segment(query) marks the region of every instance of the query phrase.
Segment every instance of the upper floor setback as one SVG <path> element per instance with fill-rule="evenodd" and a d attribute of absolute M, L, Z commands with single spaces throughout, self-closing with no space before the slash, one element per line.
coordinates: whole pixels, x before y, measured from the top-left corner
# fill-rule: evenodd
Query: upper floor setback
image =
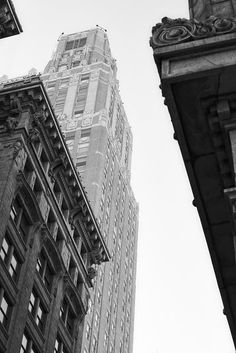
<path fill-rule="evenodd" d="M 115 76 L 117 70 L 115 61 L 111 54 L 108 38 L 106 32 L 101 29 L 99 27 L 86 31 L 71 34 L 67 35 L 63 35 L 59 37 L 57 48 L 52 58 L 47 65 L 44 72 L 45 73 L 61 72 L 69 69 L 79 67 L 83 67 L 95 63 L 99 62 L 104 63 L 110 66 Z"/>
<path fill-rule="evenodd" d="M 56 242 L 66 268 L 72 267 L 69 253 L 73 253 L 73 264 L 80 264 L 88 285 L 92 285 L 91 280 L 94 274 L 94 266 L 109 259 L 109 253 L 98 226 L 85 192 L 72 161 L 63 137 L 42 83 L 39 77 L 33 77 L 8 82 L 0 92 L 0 131 L 2 155 L 6 154 L 8 149 L 12 147 L 12 154 L 9 152 L 9 159 L 14 158 L 17 165 L 18 173 L 17 179 L 19 184 L 24 186 L 37 202 L 38 220 L 46 229 L 52 240 Z"/>
<path fill-rule="evenodd" d="M 0 39 L 14 35 L 19 34 L 22 32 L 22 28 L 17 16 L 15 10 L 14 6 L 11 0 L 0 0 Z"/>

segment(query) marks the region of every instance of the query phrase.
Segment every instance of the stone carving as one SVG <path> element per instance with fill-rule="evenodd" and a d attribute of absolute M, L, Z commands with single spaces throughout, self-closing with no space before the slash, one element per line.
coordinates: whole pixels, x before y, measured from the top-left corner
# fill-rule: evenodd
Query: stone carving
<path fill-rule="evenodd" d="M 13 157 L 15 160 L 21 150 L 23 149 L 23 144 L 21 140 L 16 140 L 18 141 L 15 141 L 12 147 L 13 147 Z"/>
<path fill-rule="evenodd" d="M 88 276 L 91 280 L 95 278 L 97 274 L 97 272 L 95 268 L 93 267 L 89 267 L 88 270 Z"/>
<path fill-rule="evenodd" d="M 10 133 L 12 133 L 16 128 L 18 124 L 18 119 L 17 119 L 14 117 L 9 116 L 6 120 L 5 125 L 6 131 Z"/>
<path fill-rule="evenodd" d="M 38 129 L 34 127 L 32 127 L 29 131 L 28 142 L 34 142 L 39 140 L 39 134 L 40 134 Z"/>
<path fill-rule="evenodd" d="M 176 19 L 172 19 L 165 17 L 162 19 L 162 23 L 158 23 L 152 30 L 152 36 L 150 40 L 150 46 L 154 49 L 167 46 L 191 41 L 200 39 L 224 34 L 229 33 L 236 32 L 236 19 L 232 18 L 219 18 L 214 16 L 210 16 L 206 21 L 200 22 L 195 19 L 190 20 L 182 18 Z"/>
<path fill-rule="evenodd" d="M 91 256 L 94 261 L 94 263 L 99 264 L 100 264 L 103 258 L 103 251 L 101 247 L 101 243 L 98 245 L 92 250 L 91 255 Z"/>
<path fill-rule="evenodd" d="M 38 110 L 40 111 L 36 111 L 33 115 L 34 122 L 38 125 L 39 125 L 45 121 L 47 117 L 46 118 L 46 114 L 44 110 Z"/>

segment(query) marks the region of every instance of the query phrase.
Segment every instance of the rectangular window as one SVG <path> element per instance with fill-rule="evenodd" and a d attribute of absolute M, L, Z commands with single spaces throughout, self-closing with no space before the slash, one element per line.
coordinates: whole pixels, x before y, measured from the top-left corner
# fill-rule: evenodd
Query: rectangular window
<path fill-rule="evenodd" d="M 82 74 L 80 81 L 82 82 L 90 80 L 89 79 L 89 74 L 85 74 L 83 76 Z"/>
<path fill-rule="evenodd" d="M 20 199 L 17 196 L 16 198 L 13 202 L 11 208 L 10 216 L 11 218 L 18 230 L 23 239 L 26 240 L 29 230 L 31 224 L 29 220 L 25 210 Z"/>
<path fill-rule="evenodd" d="M 56 81 L 51 81 L 47 83 L 47 89 L 54 89 L 56 85 Z"/>
<path fill-rule="evenodd" d="M 46 320 L 46 311 L 42 303 L 41 302 L 40 298 L 34 289 L 33 290 L 31 294 L 28 309 L 36 323 L 40 330 L 43 332 Z"/>
<path fill-rule="evenodd" d="M 29 342 L 28 338 L 24 333 L 23 336 L 21 346 L 20 353 L 26 353 L 27 351 L 27 347 L 29 346 Z"/>
<path fill-rule="evenodd" d="M 66 79 L 62 79 L 60 82 L 60 88 L 64 88 L 68 86 L 70 79 L 71 78 L 64 78 Z"/>
<path fill-rule="evenodd" d="M 36 268 L 45 286 L 50 293 L 52 286 L 53 275 L 53 272 L 50 266 L 46 257 L 43 252 L 41 252 L 37 260 L 37 263 Z"/>
<path fill-rule="evenodd" d="M 5 263 L 7 262 L 7 258 L 10 251 L 10 247 L 9 240 L 5 237 L 3 240 L 2 246 L 1 248 L 0 255 L 2 259 Z"/>
<path fill-rule="evenodd" d="M 72 65 L 74 67 L 76 67 L 80 65 L 81 61 L 79 60 L 77 60 L 73 62 Z"/>
<path fill-rule="evenodd" d="M 85 36 L 83 39 L 82 37 L 79 41 L 79 46 L 77 47 L 81 47 L 85 46 L 87 39 Z"/>
<path fill-rule="evenodd" d="M 86 161 L 81 161 L 83 162 L 76 163 L 76 167 L 79 168 L 86 165 Z"/>
<path fill-rule="evenodd" d="M 65 50 L 69 50 L 73 49 L 74 41 L 68 41 L 66 44 Z"/>
<path fill-rule="evenodd" d="M 10 275 L 15 282 L 17 281 L 20 268 L 20 262 L 14 247 L 9 237 L 8 233 L 7 232 L 3 240 L 2 246 L 0 252 L 0 256 L 4 263 L 5 263 L 6 267 L 10 274 Z"/>
<path fill-rule="evenodd" d="M 73 311 L 72 310 L 70 305 L 67 299 L 64 299 L 60 310 L 60 315 L 61 319 L 65 325 L 65 326 L 68 330 L 71 335 L 73 335 L 74 326 L 74 322 L 76 317 Z"/>
<path fill-rule="evenodd" d="M 4 293 L 2 297 L 2 298 L 0 306 L 0 322 L 5 328 L 6 329 L 8 328 L 10 320 L 12 306 L 8 298 Z"/>
<path fill-rule="evenodd" d="M 68 353 L 68 351 L 65 347 L 65 346 L 60 337 L 57 337 L 55 343 L 54 349 L 54 353 Z"/>
<path fill-rule="evenodd" d="M 21 349 L 20 348 L 20 353 L 38 353 L 38 351 L 35 346 L 33 342 L 29 337 L 27 333 L 24 333 L 22 338 Z"/>
<path fill-rule="evenodd" d="M 82 129 L 81 132 L 81 138 L 89 137 L 91 133 L 91 128 L 86 128 L 88 129 Z"/>

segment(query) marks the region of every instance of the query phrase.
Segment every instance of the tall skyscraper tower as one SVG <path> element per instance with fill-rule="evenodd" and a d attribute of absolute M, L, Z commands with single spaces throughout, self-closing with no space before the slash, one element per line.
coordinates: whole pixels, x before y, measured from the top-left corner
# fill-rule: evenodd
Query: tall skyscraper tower
<path fill-rule="evenodd" d="M 98 27 L 90 30 L 69 35 L 64 35 L 59 38 L 57 48 L 48 64 L 42 77 L 76 167 L 79 172 L 112 257 L 111 262 L 100 268 L 94 284 L 94 294 L 84 324 L 81 353 L 132 353 L 135 294 L 138 220 L 138 206 L 130 186 L 130 178 L 132 147 L 132 135 L 119 93 L 119 84 L 116 77 L 117 70 L 115 61 L 112 57 L 106 32 Z"/>

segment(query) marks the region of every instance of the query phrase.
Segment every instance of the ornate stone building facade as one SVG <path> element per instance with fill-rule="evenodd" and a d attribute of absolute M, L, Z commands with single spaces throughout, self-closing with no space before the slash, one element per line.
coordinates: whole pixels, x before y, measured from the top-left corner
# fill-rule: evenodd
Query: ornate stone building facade
<path fill-rule="evenodd" d="M 83 337 L 82 353 L 106 352 L 111 353 L 132 353 L 134 315 L 138 220 L 138 206 L 133 194 L 130 184 L 131 161 L 132 151 L 132 134 L 119 92 L 119 85 L 116 74 L 116 62 L 112 56 L 106 32 L 99 27 L 88 31 L 61 36 L 56 50 L 52 58 L 49 62 L 42 77 L 47 91 L 62 130 L 75 165 L 81 176 L 102 232 L 104 240 L 109 248 L 112 258 L 110 262 L 100 268 L 90 306 L 89 312 L 85 319 Z"/>
<path fill-rule="evenodd" d="M 152 37 L 150 41 L 161 80 L 161 89 L 170 113 L 174 129 L 174 138 L 178 141 L 191 185 L 194 197 L 193 205 L 197 207 L 208 246 L 224 306 L 224 313 L 227 318 L 235 345 L 236 347 L 236 220 L 235 216 L 236 196 L 236 96 L 235 80 L 236 72 L 236 21 L 235 17 L 236 1 L 198 0 L 190 2 L 190 19 L 174 19 L 165 18 L 153 28 Z"/>
<path fill-rule="evenodd" d="M 22 29 L 19 21 L 15 11 L 14 6 L 11 0 L 0 0 L 0 39 L 3 38 L 18 34 L 22 32 Z"/>
<path fill-rule="evenodd" d="M 81 349 L 83 322 L 89 303 L 89 289 L 92 285 L 98 265 L 109 259 L 109 254 L 81 182 L 78 176 L 41 80 L 36 75 L 6 82 L 0 86 L 0 213 L 1 217 L 0 228 L 0 353 L 77 353 Z"/>

